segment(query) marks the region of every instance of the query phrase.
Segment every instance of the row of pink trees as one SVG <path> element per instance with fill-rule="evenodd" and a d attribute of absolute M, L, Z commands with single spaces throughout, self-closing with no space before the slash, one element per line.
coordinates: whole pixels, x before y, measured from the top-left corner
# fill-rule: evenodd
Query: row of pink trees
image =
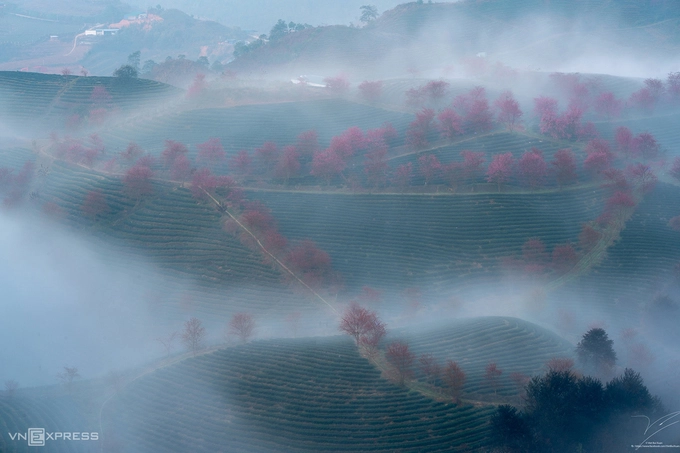
<path fill-rule="evenodd" d="M 425 149 L 437 131 L 441 138 L 450 141 L 461 135 L 489 132 L 494 126 L 494 120 L 509 130 L 518 130 L 522 128 L 520 121 L 523 114 L 518 103 L 510 91 L 503 92 L 495 101 L 493 107 L 489 105 L 484 88 L 477 86 L 467 93 L 454 97 L 451 107 L 441 110 L 438 114 L 431 108 L 424 108 L 416 113 L 416 118 L 409 126 L 406 137 L 407 145 L 414 149 Z"/>

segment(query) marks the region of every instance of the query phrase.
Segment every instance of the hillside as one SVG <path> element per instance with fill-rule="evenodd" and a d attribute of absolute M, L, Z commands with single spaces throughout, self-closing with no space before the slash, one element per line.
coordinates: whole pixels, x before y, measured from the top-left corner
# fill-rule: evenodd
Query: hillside
<path fill-rule="evenodd" d="M 518 2 L 507 0 L 495 0 L 485 2 L 467 1 L 451 3 L 406 3 L 384 12 L 377 20 L 362 28 L 356 29 L 343 26 L 329 26 L 292 33 L 233 61 L 228 66 L 238 72 L 264 73 L 274 70 L 322 72 L 343 71 L 361 77 L 373 76 L 383 78 L 407 73 L 416 68 L 422 72 L 440 71 L 447 66 L 456 66 L 459 74 L 466 61 L 482 51 L 491 62 L 500 61 L 516 68 L 540 68 L 551 71 L 570 70 L 592 71 L 594 67 L 583 65 L 588 60 L 598 61 L 602 48 L 617 48 L 625 58 L 637 57 L 646 62 L 651 56 L 662 57 L 665 53 L 676 51 L 680 43 L 677 27 L 680 16 L 676 3 L 665 1 L 643 6 L 638 2 L 624 0 L 613 2 L 581 1 L 575 9 L 571 2 L 532 0 Z M 502 39 L 498 39 L 498 30 L 503 30 Z"/>
<path fill-rule="evenodd" d="M 158 370 L 129 384 L 122 392 L 107 403 L 103 411 L 104 433 L 114 437 L 120 446 L 134 445 L 141 451 L 152 451 L 160 445 L 168 451 L 212 451 L 216 448 L 232 451 L 287 451 L 294 452 L 353 451 L 474 451 L 487 444 L 486 420 L 492 408 L 433 401 L 415 392 L 409 392 L 381 378 L 379 371 L 357 353 L 355 346 L 345 337 L 264 341 L 222 350 L 186 360 L 177 365 Z M 520 371 L 540 371 L 543 363 L 554 356 L 568 354 L 569 347 L 555 336 L 531 324 L 509 318 L 481 318 L 458 321 L 445 329 L 433 330 L 418 340 L 418 352 L 436 352 L 440 356 L 462 359 L 461 352 L 485 351 L 480 361 L 506 350 L 523 349 L 532 359 L 528 363 L 518 356 L 516 369 Z M 477 391 L 481 383 L 477 366 L 464 359 L 463 366 L 470 375 L 470 391 Z M 489 349 L 489 345 L 503 339 L 503 349 Z M 505 380 L 501 386 L 511 395 L 514 391 Z M 458 348 L 447 352 L 447 344 Z"/>
<path fill-rule="evenodd" d="M 98 126 L 101 121 L 113 114 L 127 114 L 134 110 L 152 106 L 157 107 L 182 92 L 175 87 L 145 79 L 125 79 L 110 77 L 85 77 L 2 71 L 0 75 L 0 95 L 3 101 L 0 107 L 0 121 L 20 133 L 47 135 L 45 131 L 66 129 L 70 132 L 75 128 L 82 126 Z"/>

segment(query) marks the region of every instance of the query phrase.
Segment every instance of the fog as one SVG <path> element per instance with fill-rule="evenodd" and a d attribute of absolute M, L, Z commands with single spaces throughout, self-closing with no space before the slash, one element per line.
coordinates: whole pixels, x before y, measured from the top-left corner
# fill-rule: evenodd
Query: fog
<path fill-rule="evenodd" d="M 323 42 L 340 29 L 301 30 L 305 39 L 270 41 L 218 69 L 187 70 L 167 78 L 182 87 L 153 97 L 111 103 L 107 119 L 96 123 L 89 91 L 64 100 L 75 79 L 38 107 L 15 114 L 29 88 L 0 87 L 0 109 L 0 157 L 18 173 L 20 151 L 57 174 L 54 180 L 29 183 L 32 198 L 16 209 L 4 202 L 0 215 L 0 382 L 18 381 L 24 396 L 41 386 L 55 386 L 64 367 L 77 367 L 82 381 L 95 381 L 114 372 L 137 379 L 151 371 L 196 356 L 177 335 L 168 349 L 162 344 L 195 316 L 206 329 L 203 353 L 242 345 L 228 325 L 235 313 L 251 314 L 255 322 L 254 341 L 338 336 L 342 315 L 356 302 L 375 312 L 388 328 L 388 340 L 424 336 L 435 328 L 480 317 L 516 317 L 552 331 L 571 344 L 570 359 L 586 331 L 599 326 L 607 331 L 619 360 L 604 381 L 633 367 L 670 413 L 680 407 L 678 331 L 680 295 L 679 256 L 674 252 L 680 236 L 670 234 L 670 219 L 680 214 L 670 167 L 680 152 L 672 122 L 679 109 L 669 96 L 650 110 L 637 109 L 629 97 L 651 77 L 665 81 L 668 74 L 680 70 L 679 44 L 662 17 L 639 24 L 621 14 L 600 19 L 592 12 L 547 11 L 550 6 L 520 9 L 504 22 L 503 13 L 483 6 L 439 13 L 440 4 L 409 5 L 425 13 L 361 25 L 359 3 L 191 1 L 171 0 L 161 5 L 257 34 L 268 33 L 278 18 L 316 26 L 353 23 L 343 42 Z M 575 100 L 550 74 L 577 73 L 591 96 L 583 121 L 593 121 L 605 140 L 612 140 L 616 126 L 632 124 L 633 135 L 651 131 L 659 137 L 659 155 L 634 161 L 651 165 L 666 193 L 644 193 L 632 183 L 624 189 L 643 198 L 616 231 L 607 249 L 576 273 L 574 263 L 563 281 L 553 272 L 549 249 L 543 250 L 546 273 L 504 262 L 521 262 L 520 251 L 535 226 L 509 220 L 506 240 L 516 256 L 495 256 L 499 238 L 477 238 L 466 243 L 441 245 L 436 226 L 406 219 L 406 209 L 374 220 L 368 207 L 352 210 L 355 195 L 388 203 L 400 197 L 449 197 L 506 208 L 505 215 L 550 220 L 536 228 L 551 245 L 577 245 L 583 222 L 559 217 L 561 205 L 543 211 L 528 201 L 504 206 L 512 195 L 564 194 L 562 184 L 537 188 L 522 186 L 517 175 L 497 184 L 483 174 L 465 188 L 419 174 L 416 157 L 429 149 L 409 148 L 406 124 L 425 106 L 441 111 L 475 86 L 484 86 L 490 105 L 504 90 L 512 90 L 524 114 L 517 129 L 466 132 L 460 143 L 437 138 L 429 150 L 440 154 L 444 166 L 460 161 L 457 145 L 484 152 L 487 165 L 493 155 L 508 151 L 522 133 L 521 154 L 536 146 L 575 149 L 581 166 L 586 157 L 585 139 L 540 134 L 533 101 L 538 95 L 557 98 L 561 113 Z M 386 170 L 412 159 L 414 172 L 405 189 L 392 182 L 361 187 L 364 161 L 358 158 L 325 181 L 313 169 L 312 153 L 298 163 L 298 175 L 273 176 L 275 163 L 262 161 L 264 142 L 285 136 L 275 144 L 282 150 L 308 129 L 319 129 L 319 151 L 332 147 L 334 133 L 356 125 L 365 132 L 384 113 L 400 120 L 397 144 L 386 145 Z M 104 223 L 96 214 L 85 220 L 80 178 L 92 187 L 125 193 L 118 181 L 134 166 L 121 155 L 133 138 L 144 143 L 143 155 L 163 195 L 119 196 L 115 222 Z M 227 193 L 218 204 L 190 193 L 198 167 L 198 144 L 215 137 L 223 140 L 225 156 L 211 167 L 215 175 L 234 174 L 234 193 L 243 185 L 246 202 L 234 201 L 223 180 L 200 186 L 206 194 Z M 250 210 L 260 195 L 285 243 L 274 255 L 243 223 L 230 232 L 227 217 Z M 329 258 L 329 273 L 347 269 L 346 281 L 296 268 L 287 261 L 290 250 L 312 236 Z M 81 159 L 62 164 L 78 171 L 63 177 L 57 165 L 70 158 L 57 156 L 52 142 L 93 139 L 89 134 L 101 134 L 106 148 L 92 165 Z M 249 392 L 226 394 L 214 383 L 197 391 L 231 421 L 233 403 Z M 189 170 L 180 176 L 161 155 L 166 140 L 186 141 Z M 407 103 L 407 89 L 423 87 L 431 80 L 447 81 L 447 95 L 414 106 Z M 293 86 L 292 81 L 302 74 L 344 78 L 352 87 L 338 94 L 325 87 Z M 611 90 L 627 112 L 614 119 L 595 113 L 593 95 Z M 200 253 L 155 254 L 141 242 L 186 241 Z M 578 171 L 584 199 L 610 183 L 602 172 Z M 379 103 L 363 98 L 357 85 L 366 80 L 383 80 L 385 92 Z M 585 219 L 605 231 L 609 198 L 578 206 L 603 216 Z M 321 108 L 336 99 L 362 113 L 361 124 Z M 646 246 L 661 262 L 650 275 L 644 274 L 654 257 L 629 257 L 621 244 Z M 50 199 L 69 200 L 71 211 L 59 218 L 44 214 L 40 204 Z M 297 192 L 318 195 L 320 200 L 277 205 L 270 192 L 293 199 Z M 236 153 L 243 150 L 262 168 L 237 174 Z M 267 116 L 267 106 L 310 101 L 276 116 Z M 148 428 L 118 418 L 128 433 L 143 437 Z M 216 228 L 229 256 L 211 256 Z M 149 236 L 132 237 L 127 224 L 148 226 Z M 451 238 L 469 224 L 449 217 Z M 241 104 L 254 106 L 242 118 L 227 110 Z M 77 111 L 82 124 L 69 128 L 64 115 Z M 187 238 L 173 237 L 175 224 L 187 223 Z M 397 2 L 374 2 L 380 13 L 396 6 Z M 639 211 L 651 199 L 664 210 Z M 377 237 L 361 238 L 362 228 L 383 232 Z M 490 217 L 474 217 L 479 233 Z M 354 242 L 345 245 L 334 242 L 336 234 Z M 112 404 L 132 404 L 106 393 Z M 447 278 L 443 269 L 469 276 Z M 483 140 L 493 135 L 504 136 L 497 144 Z M 178 218 L 178 208 L 197 216 Z M 436 258 L 418 268 L 429 252 Z M 246 422 L 255 432 L 261 421 Z M 440 257 L 443 248 L 456 257 Z M 182 395 L 188 407 L 193 394 Z M 182 192 L 185 198 L 162 197 Z M 151 51 L 141 49 L 142 62 Z M 671 127 L 657 118 L 665 114 Z M 583 248 L 576 263 L 589 253 Z"/>

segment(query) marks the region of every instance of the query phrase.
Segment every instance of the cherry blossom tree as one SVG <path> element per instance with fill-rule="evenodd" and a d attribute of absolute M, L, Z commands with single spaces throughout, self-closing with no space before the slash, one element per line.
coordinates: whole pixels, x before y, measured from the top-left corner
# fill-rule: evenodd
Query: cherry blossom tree
<path fill-rule="evenodd" d="M 572 370 L 575 364 L 573 359 L 569 358 L 562 358 L 554 357 L 547 362 L 545 366 L 548 370 L 558 372 L 567 372 Z"/>
<path fill-rule="evenodd" d="M 636 155 L 641 156 L 645 159 L 654 159 L 660 154 L 660 146 L 653 135 L 647 132 L 645 132 L 637 135 L 632 141 L 633 154 Z"/>
<path fill-rule="evenodd" d="M 466 380 L 466 374 L 458 364 L 458 363 L 451 360 L 448 360 L 442 372 L 442 380 L 449 393 L 454 400 L 454 401 L 459 402 L 461 393 Z"/>
<path fill-rule="evenodd" d="M 334 177 L 342 173 L 346 165 L 342 158 L 331 148 L 321 151 L 316 151 L 313 157 L 311 171 L 311 175 L 324 179 L 328 185 Z"/>
<path fill-rule="evenodd" d="M 236 155 L 232 156 L 230 164 L 235 171 L 237 173 L 241 175 L 248 175 L 252 170 L 252 160 L 246 150 L 240 150 Z"/>
<path fill-rule="evenodd" d="M 522 245 L 522 257 L 525 263 L 532 265 L 543 265 L 547 259 L 547 252 L 545 244 L 540 238 L 530 238 Z"/>
<path fill-rule="evenodd" d="M 240 339 L 241 343 L 246 343 L 254 335 L 255 323 L 251 314 L 247 313 L 235 313 L 232 317 L 228 325 L 228 331 L 229 335 L 233 335 Z"/>
<path fill-rule="evenodd" d="M 94 220 L 96 220 L 102 216 L 110 212 L 110 208 L 106 201 L 102 192 L 98 190 L 91 190 L 86 196 L 81 207 L 84 214 Z"/>
<path fill-rule="evenodd" d="M 358 87 L 360 93 L 363 99 L 370 103 L 375 103 L 381 98 L 382 94 L 383 82 L 381 81 L 363 81 Z"/>
<path fill-rule="evenodd" d="M 672 101 L 677 101 L 680 97 L 680 72 L 672 72 L 668 74 L 666 83 L 667 91 Z"/>
<path fill-rule="evenodd" d="M 124 190 L 129 197 L 139 199 L 145 195 L 149 195 L 153 193 L 153 188 L 151 182 L 151 178 L 154 176 L 152 170 L 147 166 L 137 164 L 128 170 L 123 178 Z"/>
<path fill-rule="evenodd" d="M 191 163 L 188 158 L 184 155 L 179 155 L 173 162 L 170 171 L 172 179 L 182 182 L 186 181 L 191 175 L 192 169 Z"/>
<path fill-rule="evenodd" d="M 406 379 L 411 378 L 413 374 L 412 366 L 415 359 L 415 355 L 410 350 L 407 344 L 400 342 L 393 342 L 388 345 L 385 353 L 385 357 L 389 364 L 392 365 L 397 383 L 402 386 L 404 385 Z"/>
<path fill-rule="evenodd" d="M 462 165 L 463 173 L 464 177 L 470 179 L 475 178 L 479 176 L 483 173 L 483 166 L 486 160 L 485 153 L 483 152 L 474 152 L 469 150 L 465 150 L 460 153 L 460 155 L 463 159 Z"/>
<path fill-rule="evenodd" d="M 296 148 L 303 158 L 307 158 L 311 157 L 315 152 L 319 150 L 318 135 L 315 130 L 310 130 L 300 133 L 298 136 L 295 145 Z"/>
<path fill-rule="evenodd" d="M 366 309 L 353 302 L 344 312 L 340 322 L 339 330 L 353 337 L 357 346 L 365 346 L 370 349 L 376 348 L 379 342 L 385 334 L 385 326 L 380 320 L 375 312 Z"/>
<path fill-rule="evenodd" d="M 264 143 L 261 147 L 255 149 L 255 156 L 261 166 L 261 171 L 268 174 L 275 163 L 278 159 L 279 155 L 279 150 L 277 146 L 274 142 L 269 141 Z"/>
<path fill-rule="evenodd" d="M 388 168 L 387 151 L 387 146 L 383 144 L 382 146 L 374 146 L 365 154 L 364 169 L 368 182 L 375 187 L 379 187 L 386 184 Z"/>
<path fill-rule="evenodd" d="M 432 122 L 435 116 L 434 110 L 426 108 L 416 113 L 416 119 L 410 123 L 407 131 L 406 138 L 407 144 L 413 149 L 421 149 L 427 147 L 429 143 L 429 137 L 432 127 Z"/>
<path fill-rule="evenodd" d="M 197 161 L 205 164 L 216 165 L 224 161 L 226 157 L 226 154 L 219 138 L 211 138 L 203 143 L 197 144 L 196 146 L 198 150 Z"/>
<path fill-rule="evenodd" d="M 284 179 L 286 185 L 288 182 L 291 177 L 297 176 L 301 168 L 300 159 L 299 161 L 300 156 L 295 146 L 285 146 L 276 165 L 275 172 L 276 176 Z"/>
<path fill-rule="evenodd" d="M 205 80 L 205 74 L 200 73 L 195 76 L 193 81 L 191 85 L 188 89 L 186 95 L 187 98 L 194 98 L 201 94 L 205 88 L 206 83 Z"/>
<path fill-rule="evenodd" d="M 161 157 L 166 167 L 169 168 L 171 167 L 177 157 L 181 155 L 188 155 L 188 148 L 183 144 L 179 142 L 171 140 L 165 140 L 165 148 L 161 154 Z"/>
<path fill-rule="evenodd" d="M 626 157 L 630 157 L 633 153 L 634 146 L 633 135 L 630 128 L 621 126 L 623 127 L 618 127 L 615 131 L 615 142 L 617 149 L 622 156 Z"/>
<path fill-rule="evenodd" d="M 490 131 L 493 127 L 493 115 L 489 107 L 485 89 L 478 85 L 466 94 L 457 96 L 454 100 L 453 104 L 455 109 L 463 116 L 463 127 L 466 132 L 471 133 L 480 133 Z"/>
<path fill-rule="evenodd" d="M 658 179 L 650 167 L 651 166 L 639 163 L 629 165 L 626 169 L 626 171 L 632 178 L 642 189 L 644 193 L 648 193 L 652 191 L 656 185 Z"/>
<path fill-rule="evenodd" d="M 519 122 L 523 114 L 511 91 L 505 91 L 498 97 L 494 103 L 494 107 L 497 113 L 497 121 L 505 126 L 510 132 L 521 127 Z"/>
<path fill-rule="evenodd" d="M 596 244 L 601 240 L 602 234 L 590 225 L 586 224 L 582 228 L 581 232 L 579 235 L 579 246 L 583 251 L 588 252 L 592 250 Z"/>
<path fill-rule="evenodd" d="M 430 154 L 419 157 L 418 161 L 419 165 L 419 170 L 425 181 L 425 185 L 426 185 L 439 176 L 442 170 L 442 165 L 438 159 L 434 154 Z"/>
<path fill-rule="evenodd" d="M 432 80 L 427 83 L 423 88 L 423 89 L 430 101 L 436 104 L 440 102 L 447 95 L 450 84 L 448 82 L 441 80 Z"/>
<path fill-rule="evenodd" d="M 348 91 L 350 84 L 346 76 L 344 75 L 337 75 L 339 76 L 323 78 L 323 81 L 328 89 L 333 93 L 337 95 L 341 95 L 346 93 Z"/>
<path fill-rule="evenodd" d="M 575 156 L 572 150 L 568 148 L 559 150 L 554 154 L 554 158 L 551 164 L 555 173 L 557 182 L 560 188 L 577 180 L 576 167 L 576 161 Z"/>
<path fill-rule="evenodd" d="M 524 153 L 518 163 L 518 168 L 521 179 L 525 184 L 534 189 L 544 184 L 547 173 L 547 165 L 543 157 L 542 151 L 536 148 L 532 148 L 531 150 Z"/>
<path fill-rule="evenodd" d="M 620 115 L 623 105 L 621 101 L 617 99 L 612 92 L 605 92 L 598 95 L 595 99 L 594 109 L 597 114 L 608 119 L 616 118 Z"/>
<path fill-rule="evenodd" d="M 672 177 L 677 180 L 680 181 L 680 157 L 676 157 L 673 161 L 673 163 L 670 172 L 669 172 L 671 176 Z"/>
<path fill-rule="evenodd" d="M 669 220 L 668 225 L 670 228 L 676 231 L 680 232 L 680 215 L 673 217 Z"/>
<path fill-rule="evenodd" d="M 144 151 L 139 145 L 134 142 L 130 142 L 127 147 L 125 151 L 120 153 L 121 158 L 128 162 L 132 162 L 143 155 Z"/>
<path fill-rule="evenodd" d="M 559 273 L 567 273 L 578 261 L 578 255 L 571 244 L 557 245 L 553 248 L 552 257 L 552 263 L 553 269 Z"/>
<path fill-rule="evenodd" d="M 438 128 L 442 137 L 450 141 L 451 141 L 457 136 L 463 134 L 462 119 L 453 109 L 445 109 L 439 113 L 437 117 L 438 121 Z"/>
<path fill-rule="evenodd" d="M 641 88 L 641 89 L 631 94 L 627 104 L 634 109 L 640 110 L 646 113 L 651 113 L 654 109 L 657 101 L 652 93 L 649 88 Z"/>
<path fill-rule="evenodd" d="M 289 250 L 288 254 L 285 259 L 286 264 L 294 270 L 300 279 L 310 286 L 319 286 L 332 276 L 331 259 L 330 255 L 326 252 L 322 250 L 311 240 L 303 240 Z"/>
<path fill-rule="evenodd" d="M 441 376 L 442 368 L 435 357 L 431 354 L 423 354 L 418 359 L 420 371 L 425 375 L 427 382 L 431 385 L 435 385 Z"/>
<path fill-rule="evenodd" d="M 634 199 L 631 194 L 623 191 L 619 191 L 612 195 L 606 202 L 607 206 L 613 208 L 619 208 L 634 207 L 636 203 Z"/>
<path fill-rule="evenodd" d="M 412 168 L 413 167 L 411 162 L 401 165 L 397 167 L 394 173 L 393 181 L 394 185 L 395 185 L 403 190 L 411 184 L 413 171 Z"/>
<path fill-rule="evenodd" d="M 498 190 L 500 193 L 501 185 L 509 181 L 513 173 L 514 160 L 511 152 L 502 154 L 498 154 L 494 156 L 487 170 L 487 182 L 498 184 Z"/>
<path fill-rule="evenodd" d="M 607 141 L 600 139 L 595 139 L 588 142 L 585 149 L 587 156 L 584 162 L 584 168 L 594 174 L 602 173 L 605 170 L 611 166 L 614 156 L 610 149 L 609 143 Z"/>

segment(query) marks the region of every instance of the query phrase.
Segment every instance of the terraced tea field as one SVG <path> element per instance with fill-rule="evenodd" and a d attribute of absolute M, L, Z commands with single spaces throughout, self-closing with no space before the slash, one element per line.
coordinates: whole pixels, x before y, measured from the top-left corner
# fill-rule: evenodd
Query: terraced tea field
<path fill-rule="evenodd" d="M 171 86 L 145 79 L 135 79 L 129 80 L 111 77 L 95 77 L 63 76 L 34 73 L 0 71 L 0 95 L 3 100 L 0 109 L 0 119 L 21 129 L 40 126 L 61 129 L 65 124 L 67 116 L 75 114 L 85 115 L 93 105 L 91 98 L 94 86 L 103 86 L 110 96 L 105 105 L 110 109 L 114 107 L 120 111 L 128 112 L 135 108 L 146 108 L 155 106 L 164 99 L 180 94 L 181 90 Z"/>
<path fill-rule="evenodd" d="M 186 360 L 177 365 L 160 369 L 129 384 L 126 389 L 107 403 L 103 411 L 104 433 L 113 436 L 122 446 L 133 445 L 141 452 L 161 448 L 171 451 L 284 451 L 297 452 L 352 451 L 475 451 L 487 443 L 486 421 L 493 407 L 479 408 L 429 400 L 419 394 L 402 389 L 381 378 L 379 371 L 359 355 L 350 339 L 338 337 L 264 341 L 222 350 Z M 544 329 L 513 318 L 480 318 L 467 320 L 414 337 L 398 333 L 394 336 L 410 339 L 414 350 L 460 360 L 465 351 L 480 357 L 463 362 L 469 377 L 468 390 L 485 394 L 489 391 L 475 374 L 485 360 L 497 358 L 506 371 L 538 371 L 550 357 L 567 354 L 571 346 Z M 499 394 L 513 394 L 503 380 Z M 520 354 L 511 359 L 508 352 L 518 350 Z"/>
<path fill-rule="evenodd" d="M 40 398 L 18 394 L 12 397 L 6 397 L 0 398 L 0 450 L 4 453 L 21 453 L 33 451 L 38 447 L 28 446 L 27 440 L 12 440 L 8 434 L 20 433 L 23 435 L 27 433 L 28 428 L 44 428 L 46 432 L 98 432 L 95 423 L 84 416 L 81 409 L 70 396 L 59 396 Z M 78 442 L 54 441 L 48 444 L 48 451 L 59 453 L 68 453 L 93 452 L 95 447 L 100 445 L 97 441 Z"/>
<path fill-rule="evenodd" d="M 597 217 L 602 209 L 603 194 L 600 189 L 577 189 L 554 193 L 443 195 L 376 194 L 372 195 L 312 193 L 296 193 L 294 197 L 287 193 L 248 191 L 248 198 L 260 200 L 271 208 L 283 235 L 291 239 L 311 238 L 332 256 L 334 268 L 340 271 L 348 288 L 358 288 L 366 284 L 394 290 L 417 286 L 434 293 L 477 284 L 500 278 L 500 258 L 521 255 L 522 244 L 529 238 L 540 237 L 550 251 L 554 245 L 577 241 L 582 224 Z"/>
<path fill-rule="evenodd" d="M 363 130 L 377 128 L 390 121 L 397 130 L 403 130 L 412 119 L 411 115 L 393 112 L 340 100 L 324 100 L 255 105 L 246 105 L 227 108 L 215 108 L 184 111 L 133 123 L 101 135 L 110 150 L 124 149 L 130 141 L 136 142 L 143 148 L 154 153 L 160 152 L 164 146 L 164 140 L 175 140 L 191 145 L 204 142 L 212 137 L 219 137 L 229 156 L 243 149 L 252 151 L 267 141 L 273 141 L 280 146 L 293 144 L 300 133 L 312 129 L 317 131 L 321 146 L 327 145 L 332 137 L 353 126 L 360 125 Z M 190 149 L 191 156 L 196 149 Z"/>
<path fill-rule="evenodd" d="M 125 267 L 150 262 L 166 274 L 180 279 L 187 285 L 196 287 L 195 297 L 203 312 L 218 313 L 245 308 L 261 311 L 290 308 L 294 294 L 282 284 L 280 274 L 269 265 L 263 263 L 261 255 L 248 249 L 234 237 L 222 230 L 221 215 L 210 205 L 196 203 L 188 190 L 159 183 L 154 184 L 155 194 L 136 205 L 134 201 L 124 195 L 121 180 L 56 162 L 47 176 L 41 179 L 41 201 L 57 203 L 64 211 L 66 221 L 73 227 L 91 234 L 114 247 L 119 257 L 126 259 Z M 80 206 L 90 190 L 100 190 L 111 210 L 95 222 L 84 216 Z M 225 308 L 225 300 L 230 300 L 229 306 Z"/>
<path fill-rule="evenodd" d="M 634 318 L 638 314 L 638 310 L 644 306 L 656 292 L 662 290 L 664 283 L 673 280 L 674 266 L 680 263 L 680 233 L 671 229 L 668 225 L 669 219 L 680 214 L 680 187 L 667 184 L 659 184 L 653 193 L 646 197 L 621 233 L 621 239 L 607 251 L 607 258 L 588 274 L 566 286 L 564 292 L 575 295 L 597 307 L 612 307 L 620 314 L 627 313 Z"/>
<path fill-rule="evenodd" d="M 399 340 L 407 343 L 411 351 L 417 355 L 431 354 L 443 365 L 447 359 L 458 363 L 467 375 L 464 388 L 465 398 L 474 399 L 493 399 L 494 395 L 503 398 L 517 397 L 518 388 L 509 375 L 513 373 L 521 373 L 528 376 L 538 375 L 546 371 L 545 363 L 554 358 L 574 358 L 574 346 L 553 332 L 534 324 L 517 318 L 503 317 L 485 317 L 481 318 L 463 319 L 417 328 L 396 330 L 389 333 L 386 341 Z M 485 368 L 489 362 L 495 362 L 503 372 L 499 380 L 497 392 L 484 377 Z M 425 379 L 420 372 L 418 378 Z"/>

